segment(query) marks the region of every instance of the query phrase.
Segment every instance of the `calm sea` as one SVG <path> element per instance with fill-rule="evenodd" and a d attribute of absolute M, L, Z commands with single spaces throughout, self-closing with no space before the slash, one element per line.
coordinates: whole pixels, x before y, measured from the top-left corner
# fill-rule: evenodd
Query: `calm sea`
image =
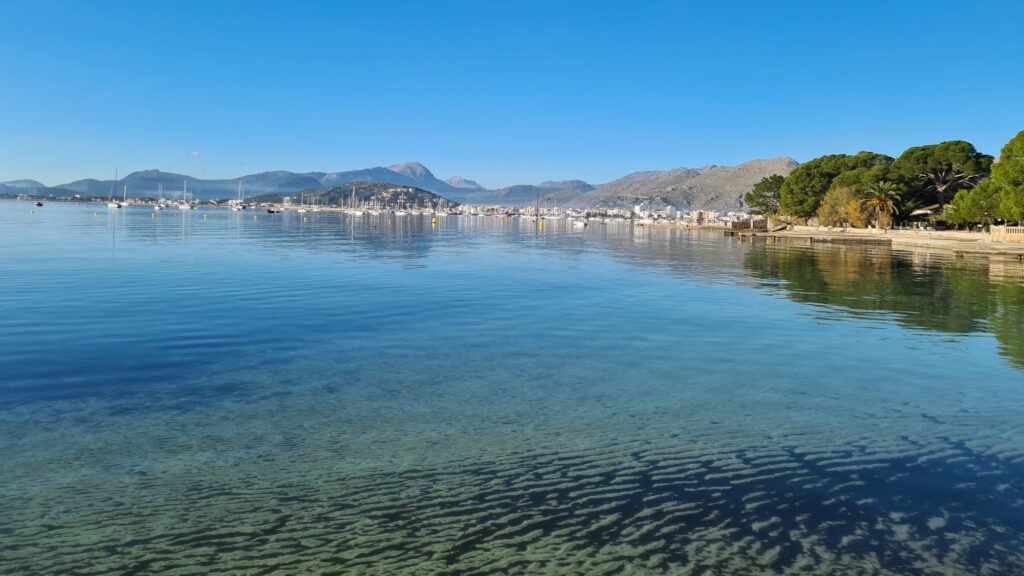
<path fill-rule="evenodd" d="M 399 217 L 132 208 L 110 212 L 104 206 L 3 201 L 0 215 L 0 574 L 525 574 L 1024 574 L 1024 262 L 850 245 L 744 242 L 717 234 L 609 223 L 585 227 L 486 217 Z"/>

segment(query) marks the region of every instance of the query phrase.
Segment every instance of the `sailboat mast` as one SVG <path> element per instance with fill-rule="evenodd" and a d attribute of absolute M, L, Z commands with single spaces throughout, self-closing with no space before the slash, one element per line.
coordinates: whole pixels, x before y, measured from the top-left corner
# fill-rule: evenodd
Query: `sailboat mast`
<path fill-rule="evenodd" d="M 115 169 L 114 180 L 113 180 L 110 197 L 110 201 L 113 201 L 113 196 L 116 192 L 116 186 L 118 178 L 118 172 L 116 168 Z"/>

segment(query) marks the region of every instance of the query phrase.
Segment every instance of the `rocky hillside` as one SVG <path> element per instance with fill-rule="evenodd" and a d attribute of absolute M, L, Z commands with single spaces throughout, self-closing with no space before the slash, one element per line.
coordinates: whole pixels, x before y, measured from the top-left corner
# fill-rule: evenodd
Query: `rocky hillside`
<path fill-rule="evenodd" d="M 638 172 L 599 186 L 593 191 L 576 197 L 565 204 L 570 207 L 627 207 L 646 202 L 658 205 L 671 205 L 681 209 L 700 209 L 727 210 L 743 208 L 743 197 L 757 181 L 773 174 L 787 175 L 799 164 L 791 158 L 784 157 L 764 160 L 754 160 L 735 166 L 710 166 L 696 169 L 678 168 L 674 170 Z"/>

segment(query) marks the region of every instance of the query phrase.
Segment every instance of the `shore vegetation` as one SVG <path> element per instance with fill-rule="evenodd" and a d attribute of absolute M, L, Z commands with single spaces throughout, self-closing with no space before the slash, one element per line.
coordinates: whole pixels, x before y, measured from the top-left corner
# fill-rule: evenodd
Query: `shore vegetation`
<path fill-rule="evenodd" d="M 796 221 L 815 222 L 829 226 L 890 228 L 895 225 L 944 225 L 969 228 L 1004 223 L 1014 224 L 1024 222 L 1024 131 L 1021 131 L 1002 148 L 998 159 L 978 151 L 973 144 L 960 140 L 910 147 L 896 158 L 866 150 L 855 154 L 830 154 L 813 159 L 797 167 L 786 177 L 775 175 L 758 182 L 744 198 L 752 213 L 783 217 Z"/>

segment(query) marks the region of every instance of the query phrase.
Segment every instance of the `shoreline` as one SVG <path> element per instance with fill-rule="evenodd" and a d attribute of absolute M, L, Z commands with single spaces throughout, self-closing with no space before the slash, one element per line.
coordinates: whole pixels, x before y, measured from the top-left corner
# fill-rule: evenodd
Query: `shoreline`
<path fill-rule="evenodd" d="M 776 240 L 805 240 L 811 243 L 860 244 L 888 245 L 894 248 L 903 247 L 924 248 L 948 251 L 958 254 L 975 254 L 1009 256 L 1024 261 L 1024 243 L 998 242 L 990 241 L 990 234 L 971 232 L 891 230 L 877 231 L 868 230 L 842 231 L 809 229 L 801 230 L 797 229 L 774 232 L 756 231 L 728 231 L 748 236 L 766 238 Z"/>
<path fill-rule="evenodd" d="M 657 221 L 649 222 L 625 219 L 635 226 L 652 227 L 682 227 L 689 230 L 701 230 L 746 238 L 761 238 L 773 241 L 784 240 L 817 243 L 873 245 L 885 245 L 895 248 L 920 248 L 944 251 L 956 254 L 973 254 L 995 256 L 1005 256 L 1024 262 L 1024 242 L 992 242 L 990 233 L 958 231 L 889 230 L 866 229 L 830 229 L 825 227 L 795 226 L 791 229 L 771 232 L 757 229 L 730 229 L 722 226 L 702 225 L 679 221 Z M 347 213 L 348 208 L 323 206 L 312 212 Z M 99 204 L 97 200 L 72 201 L 47 199 L 54 202 L 80 204 Z M 274 205 L 274 210 L 287 211 L 298 211 L 299 206 Z M 228 209 L 229 205 L 199 205 L 198 208 L 217 209 Z M 151 208 L 152 204 L 145 202 L 130 205 Z"/>

